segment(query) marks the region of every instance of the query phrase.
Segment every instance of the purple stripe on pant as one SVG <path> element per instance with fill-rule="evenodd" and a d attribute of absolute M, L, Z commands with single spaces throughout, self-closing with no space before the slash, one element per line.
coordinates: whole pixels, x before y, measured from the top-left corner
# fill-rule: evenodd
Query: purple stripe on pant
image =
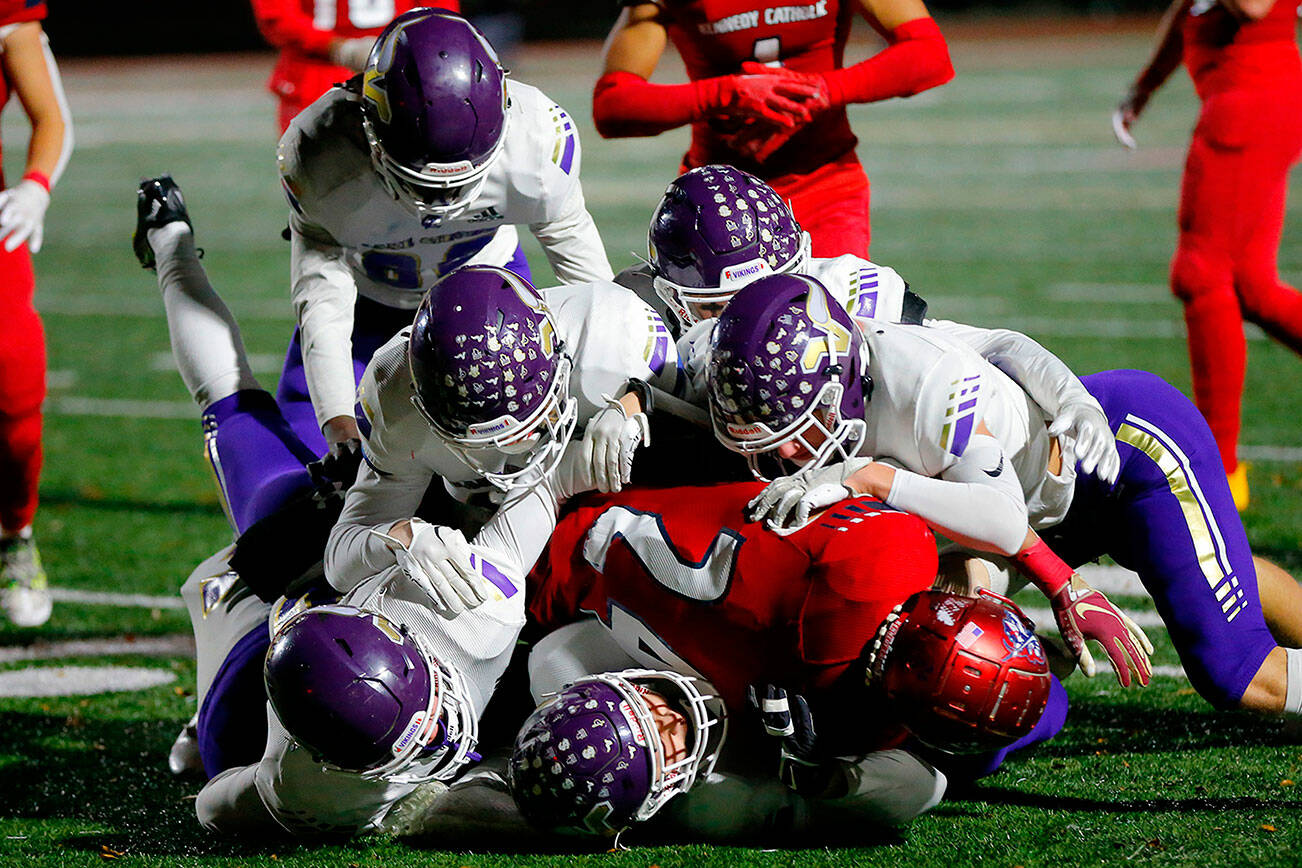
<path fill-rule="evenodd" d="M 302 357 L 299 331 L 296 327 L 291 338 L 276 394 L 276 400 L 288 422 L 303 443 L 318 457 L 323 456 L 328 448 L 317 423 L 307 387 Z M 389 307 L 359 296 L 355 305 L 352 338 L 352 352 L 355 383 L 359 382 L 366 366 L 375 352 L 399 331 L 412 323 L 416 310 Z M 531 280 L 531 273 L 522 249 L 518 245 L 512 258 L 502 266 L 527 280 Z"/>
<path fill-rule="evenodd" d="M 1182 393 L 1155 375 L 1143 371 L 1117 370 L 1082 377 L 1083 384 L 1101 403 L 1114 434 L 1126 426 L 1117 444 L 1122 463 L 1118 480 L 1112 487 L 1078 473 L 1072 506 L 1062 524 L 1041 533 L 1050 546 L 1073 567 L 1109 554 L 1117 563 L 1135 571 L 1154 600 L 1193 686 L 1217 708 L 1234 708 L 1276 642 L 1264 622 L 1249 545 L 1231 495 L 1215 441 L 1200 412 Z M 1156 458 L 1165 455 L 1166 471 Z"/>

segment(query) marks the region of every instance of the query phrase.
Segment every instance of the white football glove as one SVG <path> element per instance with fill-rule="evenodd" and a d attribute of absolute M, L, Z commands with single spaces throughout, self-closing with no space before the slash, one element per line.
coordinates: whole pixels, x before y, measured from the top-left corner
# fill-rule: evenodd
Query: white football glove
<path fill-rule="evenodd" d="M 491 592 L 488 581 L 472 566 L 469 544 L 460 530 L 445 526 L 436 526 L 413 517 L 410 521 L 412 537 L 411 545 L 404 547 L 393 537 L 374 531 L 388 542 L 402 571 L 401 576 L 391 581 L 386 593 L 399 598 L 430 606 L 439 616 L 450 619 L 487 601 Z"/>
<path fill-rule="evenodd" d="M 363 71 L 367 64 L 371 50 L 375 43 L 375 37 L 358 37 L 343 40 L 333 45 L 329 51 L 330 60 L 336 64 L 357 72 Z"/>
<path fill-rule="evenodd" d="M 873 460 L 866 458 L 856 458 L 823 467 L 811 473 L 800 473 L 775 480 L 748 504 L 748 513 L 752 521 L 764 520 L 771 529 L 792 531 L 804 526 L 809 520 L 810 515 L 854 495 L 844 481 Z"/>
<path fill-rule="evenodd" d="M 649 422 L 645 413 L 639 412 L 629 417 L 619 400 L 603 395 L 606 406 L 589 420 L 582 440 L 583 460 L 589 465 L 596 488 L 603 492 L 619 492 L 630 479 L 634 454 L 639 445 L 650 444 Z"/>
<path fill-rule="evenodd" d="M 1094 402 L 1070 401 L 1063 404 L 1049 426 L 1048 433 L 1051 437 L 1068 436 L 1074 443 L 1073 454 L 1080 463 L 1080 470 L 1088 475 L 1092 474 L 1102 481 L 1110 484 L 1115 482 L 1119 472 L 1120 460 L 1115 441 L 1106 416 Z"/>
<path fill-rule="evenodd" d="M 4 238 L 4 249 L 11 252 L 27 240 L 31 254 L 38 253 L 42 246 L 44 217 L 50 201 L 50 194 L 39 182 L 25 178 L 13 187 L 0 192 L 0 238 Z"/>
<path fill-rule="evenodd" d="M 1137 143 L 1129 129 L 1130 124 L 1134 118 L 1131 114 L 1128 119 L 1126 103 L 1122 104 L 1112 113 L 1112 127 L 1114 136 L 1119 144 L 1130 150 L 1136 150 Z"/>

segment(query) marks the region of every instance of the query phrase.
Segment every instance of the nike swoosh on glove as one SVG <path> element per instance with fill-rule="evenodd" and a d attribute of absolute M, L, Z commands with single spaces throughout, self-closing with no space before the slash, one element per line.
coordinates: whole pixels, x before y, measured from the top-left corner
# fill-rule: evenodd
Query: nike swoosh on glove
<path fill-rule="evenodd" d="M 1050 598 L 1050 604 L 1060 631 L 1070 651 L 1078 658 L 1081 670 L 1088 677 L 1094 677 L 1097 668 L 1085 642 L 1093 639 L 1101 644 L 1111 661 L 1120 684 L 1124 687 L 1130 686 L 1133 674 L 1144 687 L 1149 683 L 1152 671 L 1149 656 L 1153 651 L 1153 645 L 1134 621 L 1122 612 L 1102 593 L 1091 587 L 1077 574 L 1073 574 L 1072 579 Z"/>

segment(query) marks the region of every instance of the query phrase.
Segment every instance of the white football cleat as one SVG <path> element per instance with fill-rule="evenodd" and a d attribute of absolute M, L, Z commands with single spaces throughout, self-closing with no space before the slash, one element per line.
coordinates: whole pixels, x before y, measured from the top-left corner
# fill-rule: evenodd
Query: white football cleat
<path fill-rule="evenodd" d="M 37 627 L 49 620 L 52 610 L 52 600 L 48 587 L 48 582 L 34 540 L 30 537 L 13 537 L 0 540 L 0 602 L 10 622 L 19 627 Z"/>
<path fill-rule="evenodd" d="M 202 774 L 204 770 L 197 738 L 197 713 L 181 730 L 170 749 L 168 759 L 168 765 L 172 774 L 178 776 L 195 773 Z"/>

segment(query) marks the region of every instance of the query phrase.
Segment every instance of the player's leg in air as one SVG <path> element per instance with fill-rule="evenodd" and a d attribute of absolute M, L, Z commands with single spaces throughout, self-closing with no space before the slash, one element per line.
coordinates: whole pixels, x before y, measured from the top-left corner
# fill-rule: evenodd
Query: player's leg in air
<path fill-rule="evenodd" d="M 249 366 L 239 330 L 229 309 L 212 287 L 200 262 L 190 219 L 180 190 L 168 175 L 142 182 L 138 191 L 138 220 L 133 246 L 141 265 L 157 272 L 177 368 L 201 412 L 205 451 L 214 471 L 223 505 L 237 536 L 314 491 L 313 477 L 305 466 L 316 457 L 301 444 L 285 422 L 271 395 L 260 387 Z M 266 721 L 261 669 L 268 641 L 267 616 L 269 607 L 230 566 L 234 546 L 228 546 L 195 569 L 182 589 L 195 633 L 198 662 L 198 711 L 174 745 L 169 763 L 175 773 L 202 768 L 210 777 L 225 768 L 258 761 L 266 743 Z"/>
<path fill-rule="evenodd" d="M 1068 562 L 1076 566 L 1105 554 L 1138 573 L 1164 621 L 1185 670 L 1198 693 L 1219 709 L 1240 708 L 1268 714 L 1302 714 L 1302 649 L 1282 647 L 1267 625 L 1253 557 L 1222 466 L 1216 441 L 1198 409 L 1175 388 L 1148 372 L 1119 370 L 1089 375 L 1081 379 L 1107 412 L 1123 465 L 1116 483 L 1111 485 L 1078 473 L 1073 504 L 1063 523 L 1042 533 L 1047 543 Z M 1281 571 L 1271 571 L 1266 597 L 1272 608 L 1302 610 L 1302 590 Z M 1295 632 L 1294 619 L 1283 612 L 1270 616 L 1284 634 Z"/>

